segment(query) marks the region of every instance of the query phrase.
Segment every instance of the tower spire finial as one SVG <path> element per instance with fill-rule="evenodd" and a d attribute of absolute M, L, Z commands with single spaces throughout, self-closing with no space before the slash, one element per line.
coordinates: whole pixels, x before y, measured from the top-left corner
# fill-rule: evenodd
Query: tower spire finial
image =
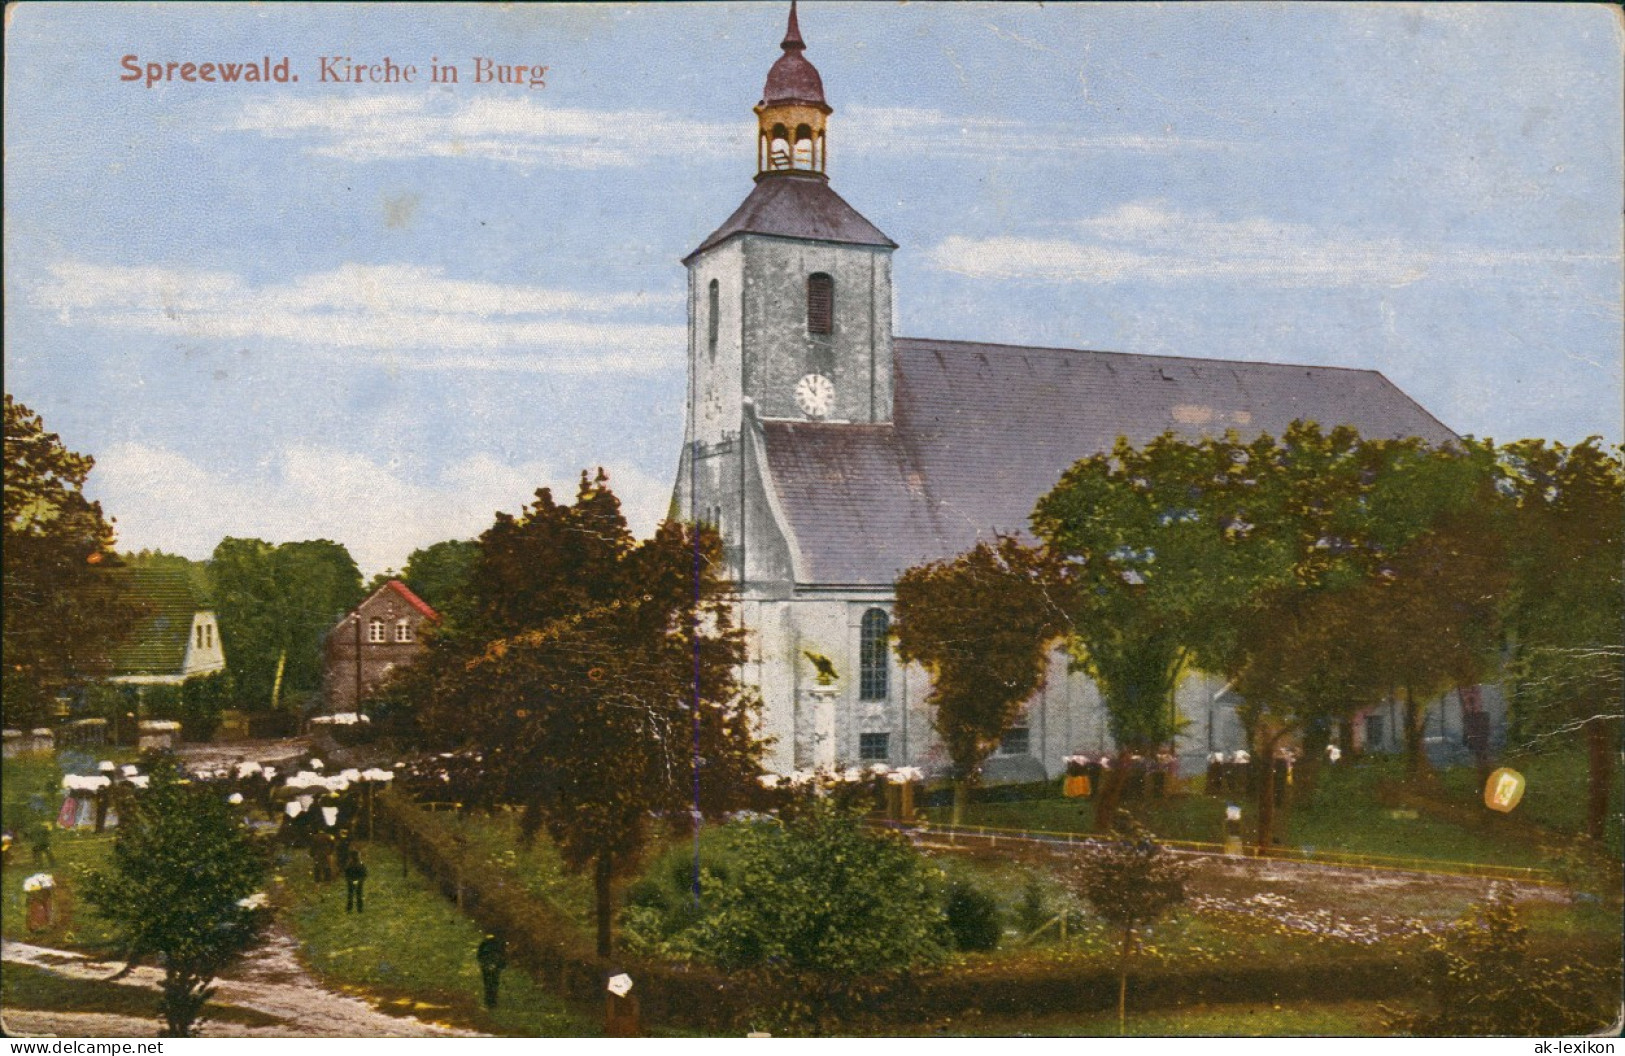
<path fill-rule="evenodd" d="M 805 50 L 805 44 L 800 34 L 797 16 L 796 0 L 792 0 L 789 15 L 786 36 L 781 46 L 785 51 L 798 50 Z"/>

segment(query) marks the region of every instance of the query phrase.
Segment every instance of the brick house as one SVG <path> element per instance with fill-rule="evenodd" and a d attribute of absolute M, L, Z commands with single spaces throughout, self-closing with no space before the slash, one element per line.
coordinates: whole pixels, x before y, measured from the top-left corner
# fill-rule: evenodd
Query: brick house
<path fill-rule="evenodd" d="M 421 650 L 421 626 L 439 618 L 435 610 L 401 582 L 392 578 L 337 622 L 327 634 L 325 650 L 324 697 L 327 713 L 356 712 L 358 694 L 362 701 L 396 668 L 412 661 Z"/>

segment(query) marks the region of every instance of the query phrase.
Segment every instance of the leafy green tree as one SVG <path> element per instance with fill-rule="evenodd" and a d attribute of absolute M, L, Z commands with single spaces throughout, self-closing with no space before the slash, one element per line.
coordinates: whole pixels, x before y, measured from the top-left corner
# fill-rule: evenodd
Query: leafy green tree
<path fill-rule="evenodd" d="M 667 522 L 646 542 L 633 540 L 602 472 L 595 481 L 583 476 L 576 503 L 561 507 L 545 489 L 521 518 L 503 516 L 483 537 L 469 624 L 431 641 L 425 657 L 406 671 L 396 690 L 420 702 L 418 724 L 428 746 L 476 751 L 482 756 L 477 794 L 485 804 L 517 804 L 526 834 L 546 829 L 571 869 L 593 871 L 599 954 L 611 948 L 612 880 L 637 862 L 656 815 L 679 827 L 698 822 L 689 811 L 710 815 L 742 807 L 757 783 L 763 746 L 754 736 L 758 703 L 736 681 L 743 654 L 742 636 L 732 623 L 718 540 L 712 531 Z"/>
<path fill-rule="evenodd" d="M 1388 1028 L 1415 1035 L 1456 1037 L 1493 1036 L 1569 1036 L 1594 1034 L 1618 1020 L 1619 970 L 1566 959 L 1560 962 L 1531 955 L 1527 931 L 1507 890 L 1495 892 L 1488 903 L 1472 906 L 1454 928 L 1436 939 L 1423 957 L 1421 988 L 1424 995 L 1422 1008 L 1405 1010 L 1386 1008 Z"/>
<path fill-rule="evenodd" d="M 1509 534 L 1514 573 L 1513 602 L 1507 619 L 1517 648 L 1512 666 L 1513 716 L 1518 736 L 1529 742 L 1584 733 L 1589 762 L 1587 833 L 1595 840 L 1603 839 L 1608 819 L 1625 694 L 1625 648 L 1620 631 L 1625 622 L 1625 586 L 1622 582 L 1622 557 L 1625 553 L 1625 469 L 1619 448 L 1607 449 L 1594 437 L 1572 447 L 1527 439 L 1502 449 L 1503 487 L 1513 507 Z"/>
<path fill-rule="evenodd" d="M 470 598 L 472 578 L 480 556 L 479 544 L 471 540 L 447 540 L 413 551 L 399 576 L 405 584 L 439 612 L 445 620 L 460 621 Z"/>
<path fill-rule="evenodd" d="M 1049 650 L 1065 630 L 1065 608 L 1056 601 L 1063 587 L 1042 553 L 1007 537 L 992 543 L 984 542 L 957 558 L 908 569 L 896 584 L 895 630 L 901 659 L 922 664 L 933 678 L 927 702 L 953 763 L 954 796 L 953 823 L 961 824 L 970 789 L 985 758 L 994 750 L 1041 683 Z"/>
<path fill-rule="evenodd" d="M 861 812 L 813 798 L 777 818 L 761 818 L 729 825 L 725 830 L 730 870 L 723 880 L 707 874 L 702 893 L 702 917 L 689 932 L 672 940 L 671 949 L 730 971 L 759 973 L 765 992 L 776 995 L 754 1025 L 782 1032 L 819 1034 L 850 1031 L 866 1000 L 896 972 L 941 961 L 947 951 L 941 873 L 898 833 L 867 827 Z"/>
<path fill-rule="evenodd" d="M 1275 536 L 1256 530 L 1269 505 L 1281 503 L 1271 478 L 1258 475 L 1274 442 L 1267 438 L 1245 445 L 1233 436 L 1191 442 L 1167 433 L 1140 449 L 1121 439 L 1112 452 L 1079 460 L 1037 504 L 1031 522 L 1064 582 L 1069 645 L 1076 665 L 1090 674 L 1101 689 L 1114 742 L 1121 754 L 1151 754 L 1175 737 L 1183 725 L 1173 697 L 1181 677 L 1204 656 L 1227 656 L 1246 605 L 1260 590 L 1286 574 Z M 1104 828 L 1113 816 L 1127 766 L 1113 769 L 1096 810 L 1097 826 Z"/>
<path fill-rule="evenodd" d="M 309 693 L 322 687 L 324 668 L 324 638 L 335 623 L 362 599 L 362 579 L 358 566 L 343 545 L 326 539 L 283 543 L 275 549 L 272 564 L 281 596 L 282 638 L 286 656 L 284 688 Z"/>
<path fill-rule="evenodd" d="M 212 981 L 258 941 L 269 916 L 257 898 L 267 864 L 219 790 L 184 782 L 173 764 L 152 767 L 149 788 L 137 794 L 122 814 L 114 843 L 112 872 L 92 874 L 86 889 L 90 903 L 116 932 L 132 965 L 144 956 L 159 956 L 165 969 L 160 1005 L 165 1037 L 191 1037 L 213 992 Z"/>
<path fill-rule="evenodd" d="M 362 583 L 359 569 L 343 545 L 322 539 L 273 545 L 262 540 L 226 538 L 215 548 L 209 567 L 227 663 L 242 699 L 257 707 L 275 707 L 286 690 L 309 692 L 321 688 L 324 636 L 344 613 L 362 599 Z"/>
<path fill-rule="evenodd" d="M 1184 885 L 1190 870 L 1189 864 L 1178 860 L 1156 843 L 1150 832 L 1124 810 L 1115 814 L 1109 841 L 1089 848 L 1087 854 L 1078 859 L 1073 875 L 1077 888 L 1098 916 L 1120 932 L 1118 1013 L 1120 1034 L 1126 1033 L 1126 988 L 1131 961 L 1139 931 L 1159 920 L 1185 899 Z"/>
<path fill-rule="evenodd" d="M 3 709 L 5 723 L 27 728 L 45 721 L 53 696 L 103 671 L 114 647 L 131 632 L 144 610 L 131 600 L 120 578 L 105 573 L 116 562 L 113 527 L 97 503 L 86 499 L 82 489 L 94 464 L 92 457 L 68 451 L 56 434 L 46 432 L 41 417 L 7 393 L 4 397 L 4 534 L 0 554 L 3 565 L 4 642 Z"/>

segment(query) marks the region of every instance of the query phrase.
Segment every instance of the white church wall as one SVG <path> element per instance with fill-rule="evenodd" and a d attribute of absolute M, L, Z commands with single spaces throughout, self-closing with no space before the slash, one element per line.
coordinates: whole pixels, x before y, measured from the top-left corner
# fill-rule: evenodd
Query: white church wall
<path fill-rule="evenodd" d="M 830 419 L 859 422 L 891 420 L 892 396 L 891 278 L 888 251 L 880 248 L 794 240 L 748 235 L 735 240 L 744 254 L 740 272 L 744 277 L 743 332 L 751 335 L 742 356 L 744 391 L 754 394 L 759 417 L 797 419 L 803 417 L 793 398 L 795 384 L 805 373 L 822 373 L 835 384 L 835 404 Z M 834 278 L 834 333 L 826 336 L 806 332 L 806 288 L 808 276 L 819 271 Z"/>

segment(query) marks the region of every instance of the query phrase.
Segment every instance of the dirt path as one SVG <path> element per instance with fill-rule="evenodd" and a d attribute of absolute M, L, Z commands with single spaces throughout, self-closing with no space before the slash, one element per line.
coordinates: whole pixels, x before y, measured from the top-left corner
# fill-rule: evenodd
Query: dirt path
<path fill-rule="evenodd" d="M 475 1037 L 483 1035 L 442 1024 L 380 1012 L 362 999 L 332 992 L 321 987 L 297 961 L 294 942 L 282 931 L 275 931 L 227 978 L 219 979 L 211 1004 L 254 1011 L 279 1021 L 272 1025 L 254 1026 L 211 1020 L 203 1027 L 207 1036 L 332 1037 Z M 93 1037 L 152 1036 L 157 1021 L 106 1014 L 7 1009 L 4 1026 L 10 1034 Z M 67 978 L 106 981 L 122 967 L 118 962 L 95 961 L 77 953 L 7 941 L 2 948 L 5 961 L 30 965 Z M 121 985 L 156 990 L 163 974 L 159 968 L 142 966 L 120 981 Z"/>

